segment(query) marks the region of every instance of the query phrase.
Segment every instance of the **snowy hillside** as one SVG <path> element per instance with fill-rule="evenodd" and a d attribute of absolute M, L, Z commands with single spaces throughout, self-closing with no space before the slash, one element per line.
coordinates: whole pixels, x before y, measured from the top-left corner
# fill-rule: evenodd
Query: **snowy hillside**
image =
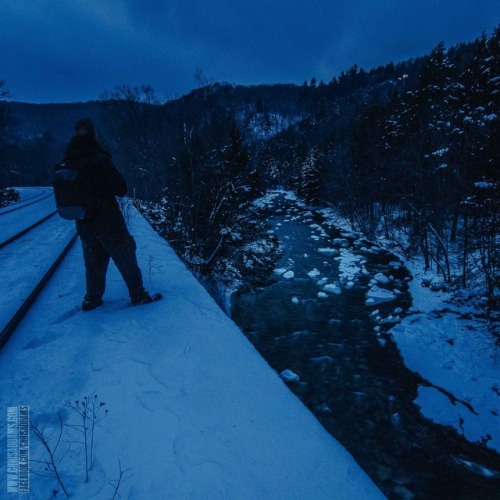
<path fill-rule="evenodd" d="M 277 135 L 284 130 L 299 122 L 303 117 L 299 115 L 295 115 L 288 116 L 281 113 L 248 113 L 242 110 L 238 115 L 238 121 L 247 131 L 251 141 L 268 139 Z"/>
<path fill-rule="evenodd" d="M 134 209 L 130 209 L 130 228 L 137 241 L 139 260 L 148 290 L 164 292 L 163 301 L 136 308 L 129 306 L 127 291 L 115 267 L 110 267 L 104 306 L 86 314 L 79 309 L 84 290 L 84 266 L 79 243 L 72 249 L 34 306 L 0 353 L 1 406 L 30 405 L 31 420 L 54 447 L 59 433 L 59 414 L 65 426 L 55 459 L 62 481 L 72 498 L 112 498 L 121 467 L 125 471 L 119 489 L 120 498 L 137 499 L 228 498 L 233 499 L 378 498 L 382 495 L 345 449 L 330 436 L 249 343 L 232 321 L 228 319 L 168 246 Z M 108 412 L 95 428 L 94 464 L 85 483 L 85 454 L 78 426 L 82 421 L 77 411 L 86 396 Z M 44 476 L 45 450 L 31 433 L 31 498 L 51 498 L 55 489 L 58 497 L 65 497 L 55 479 Z M 0 433 L 5 450 L 6 421 L 0 418 Z M 7 465 L 2 460 L 0 475 L 5 482 Z M 43 261 L 45 255 L 41 252 L 29 262 Z"/>

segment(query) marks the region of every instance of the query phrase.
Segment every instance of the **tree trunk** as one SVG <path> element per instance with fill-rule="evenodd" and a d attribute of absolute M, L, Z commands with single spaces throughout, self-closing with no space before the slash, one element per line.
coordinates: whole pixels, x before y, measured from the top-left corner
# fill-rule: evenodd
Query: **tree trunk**
<path fill-rule="evenodd" d="M 468 251 L 468 245 L 469 235 L 468 222 L 467 213 L 464 216 L 464 232 L 463 255 L 463 260 L 462 267 L 463 271 L 462 278 L 462 285 L 464 289 L 467 284 L 467 273 Z"/>
<path fill-rule="evenodd" d="M 457 233 L 457 229 L 460 211 L 459 206 L 456 206 L 454 210 L 450 238 L 450 242 L 455 242 L 456 240 Z"/>

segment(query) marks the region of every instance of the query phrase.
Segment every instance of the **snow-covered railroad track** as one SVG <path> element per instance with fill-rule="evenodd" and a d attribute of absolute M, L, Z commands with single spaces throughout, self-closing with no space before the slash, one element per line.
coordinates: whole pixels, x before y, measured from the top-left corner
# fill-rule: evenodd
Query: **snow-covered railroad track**
<path fill-rule="evenodd" d="M 35 191 L 34 193 L 29 195 L 23 199 L 17 202 L 10 204 L 4 208 L 0 209 L 0 216 L 2 216 L 20 209 L 34 204 L 42 201 L 52 196 L 53 192 L 50 188 L 30 188 L 30 190 Z"/>
<path fill-rule="evenodd" d="M 25 228 L 15 234 L 0 242 L 0 249 L 15 241 L 27 233 L 46 221 L 58 212 L 54 211 L 46 215 L 37 221 Z"/>
<path fill-rule="evenodd" d="M 44 223 L 37 223 L 34 228 L 29 228 L 7 246 L 0 250 L 0 280 L 5 291 L 0 300 L 0 348 L 3 347 L 28 311 L 72 246 L 77 238 L 74 230 L 74 226 L 60 219 L 52 219 L 51 214 L 44 218 Z"/>
<path fill-rule="evenodd" d="M 1 214 L 0 221 L 0 249 L 13 242 L 39 225 L 43 223 L 55 214 L 55 203 L 52 190 L 46 189 L 41 192 L 41 195 L 35 199 Z M 31 195 L 32 188 L 25 188 L 22 192 L 23 197 L 26 194 Z"/>

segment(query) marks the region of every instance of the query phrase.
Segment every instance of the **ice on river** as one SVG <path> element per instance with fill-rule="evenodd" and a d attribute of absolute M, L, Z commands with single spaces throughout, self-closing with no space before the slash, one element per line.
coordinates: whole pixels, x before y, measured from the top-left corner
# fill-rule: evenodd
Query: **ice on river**
<path fill-rule="evenodd" d="M 300 377 L 292 371 L 288 369 L 286 369 L 280 373 L 280 375 L 285 381 L 290 382 L 296 382 L 300 380 Z"/>
<path fill-rule="evenodd" d="M 377 273 L 374 277 L 374 280 L 379 283 L 382 284 L 386 284 L 390 282 L 390 280 L 388 277 L 381 273 Z"/>
<path fill-rule="evenodd" d="M 365 303 L 367 305 L 375 305 L 384 302 L 393 300 L 397 297 L 392 291 L 381 288 L 374 284 L 366 293 L 366 297 L 367 299 Z"/>
<path fill-rule="evenodd" d="M 483 442 L 488 447 L 500 452 L 500 404 L 498 396 L 500 392 L 500 366 L 491 336 L 485 327 L 485 321 L 481 318 L 473 320 L 464 318 L 459 314 L 447 311 L 438 316 L 432 311 L 413 314 L 403 319 L 401 323 L 390 330 L 408 368 L 420 374 L 433 385 L 444 389 L 453 395 L 452 399 L 433 387 L 420 387 L 416 401 L 424 416 L 442 425 L 450 425 L 469 440 L 475 442 Z M 412 283 L 412 294 L 420 310 L 424 310 L 433 299 L 432 292 Z"/>
<path fill-rule="evenodd" d="M 278 268 L 274 270 L 274 273 L 280 276 L 284 274 L 287 270 L 286 268 Z"/>
<path fill-rule="evenodd" d="M 342 283 L 353 281 L 367 270 L 361 265 L 362 257 L 356 255 L 348 249 L 344 248 L 340 250 L 340 255 L 334 259 L 339 262 L 339 278 Z"/>
<path fill-rule="evenodd" d="M 341 288 L 335 284 L 333 284 L 329 283 L 331 284 L 326 284 L 323 288 L 324 291 L 335 294 L 341 294 L 342 292 Z"/>
<path fill-rule="evenodd" d="M 333 248 L 326 247 L 322 247 L 317 249 L 318 252 L 323 253 L 337 255 L 339 254 L 339 251 L 337 249 Z"/>
<path fill-rule="evenodd" d="M 314 278 L 318 277 L 321 273 L 320 272 L 317 268 L 314 268 L 313 270 L 307 273 L 307 274 L 310 278 Z"/>

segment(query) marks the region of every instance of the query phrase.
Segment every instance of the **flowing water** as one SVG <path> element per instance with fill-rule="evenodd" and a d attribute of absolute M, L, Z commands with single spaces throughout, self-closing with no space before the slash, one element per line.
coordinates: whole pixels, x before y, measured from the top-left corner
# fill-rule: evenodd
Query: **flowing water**
<path fill-rule="evenodd" d="M 369 243 L 329 225 L 320 216 L 279 195 L 267 207 L 269 224 L 282 243 L 283 252 L 275 282 L 259 290 L 241 289 L 232 296 L 232 317 L 263 356 L 276 371 L 290 370 L 301 378 L 288 382 L 289 386 L 333 436 L 344 445 L 385 494 L 392 499 L 420 498 L 437 499 L 500 499 L 499 479 L 487 478 L 464 465 L 464 460 L 498 467 L 497 455 L 467 442 L 454 431 L 431 423 L 422 417 L 413 401 L 416 397 L 418 385 L 426 382 L 405 367 L 398 350 L 386 332 L 412 305 L 407 289 L 408 273 L 392 256 Z M 369 289 L 376 290 L 374 303 L 366 304 Z"/>

